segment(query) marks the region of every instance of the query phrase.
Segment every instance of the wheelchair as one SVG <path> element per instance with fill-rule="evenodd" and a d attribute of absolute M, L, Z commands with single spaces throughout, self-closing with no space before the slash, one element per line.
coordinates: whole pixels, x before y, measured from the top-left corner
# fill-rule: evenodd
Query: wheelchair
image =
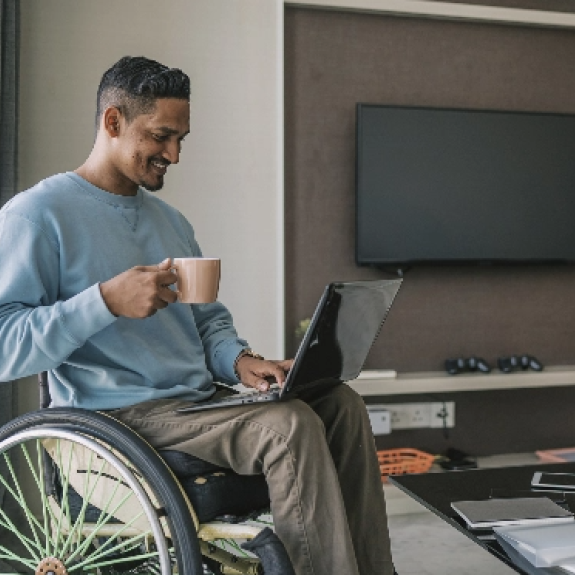
<path fill-rule="evenodd" d="M 41 409 L 18 417 L 0 429 L 0 574 L 33 573 L 37 575 L 130 575 L 149 574 L 208 575 L 238 574 L 257 575 L 267 573 L 266 558 L 272 565 L 289 564 L 285 550 L 274 533 L 266 482 L 263 476 L 241 476 L 180 452 L 156 451 L 131 429 L 104 413 L 72 408 L 46 408 L 50 402 L 46 372 L 39 375 Z M 236 494 L 234 500 L 216 497 L 226 493 Z M 293 573 L 291 566 L 284 571 L 273 568 L 274 573 Z M 255 504 L 259 509 L 247 509 Z"/>

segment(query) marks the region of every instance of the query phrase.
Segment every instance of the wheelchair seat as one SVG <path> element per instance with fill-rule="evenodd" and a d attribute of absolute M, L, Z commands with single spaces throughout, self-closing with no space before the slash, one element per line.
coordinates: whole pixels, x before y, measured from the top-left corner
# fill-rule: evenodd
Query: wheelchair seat
<path fill-rule="evenodd" d="M 189 454 L 172 450 L 159 450 L 159 454 L 176 476 L 193 506 L 200 523 L 204 523 L 219 518 L 236 521 L 255 515 L 259 515 L 264 511 L 268 510 L 270 504 L 268 487 L 263 475 L 240 475 L 229 469 L 219 467 Z"/>

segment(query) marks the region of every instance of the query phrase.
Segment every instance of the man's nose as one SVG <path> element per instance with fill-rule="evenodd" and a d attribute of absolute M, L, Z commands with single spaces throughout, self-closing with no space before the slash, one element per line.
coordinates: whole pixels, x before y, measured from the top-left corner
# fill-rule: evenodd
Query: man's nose
<path fill-rule="evenodd" d="M 168 143 L 164 151 L 163 157 L 168 160 L 171 164 L 175 164 L 179 163 L 180 147 L 179 143 L 173 142 L 175 143 Z"/>

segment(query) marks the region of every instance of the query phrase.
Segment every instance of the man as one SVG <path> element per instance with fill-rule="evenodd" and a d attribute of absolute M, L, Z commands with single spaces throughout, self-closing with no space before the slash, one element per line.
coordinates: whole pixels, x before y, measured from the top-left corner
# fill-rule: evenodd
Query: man
<path fill-rule="evenodd" d="M 134 429 L 157 448 L 179 450 L 243 474 L 265 474 L 269 487 L 275 526 L 298 575 L 389 575 L 393 573 L 382 489 L 369 422 L 361 399 L 345 384 L 324 397 L 306 404 L 298 401 L 212 410 L 183 416 L 173 414 L 176 407 L 190 401 L 199 402 L 214 395 L 214 380 L 268 390 L 270 378 L 282 385 L 292 361 L 268 361 L 256 355 L 236 333 L 228 310 L 220 303 L 196 305 L 176 304 L 170 258 L 202 256 L 191 226 L 181 214 L 150 193 L 161 189 L 167 169 L 179 161 L 181 143 L 189 131 L 189 79 L 184 73 L 144 58 L 124 57 L 105 73 L 98 88 L 95 144 L 86 162 L 73 172 L 52 176 L 14 198 L 0 212 L 0 260 L 4 264 L 0 285 L 0 382 L 48 370 L 52 405 L 105 410 Z"/>

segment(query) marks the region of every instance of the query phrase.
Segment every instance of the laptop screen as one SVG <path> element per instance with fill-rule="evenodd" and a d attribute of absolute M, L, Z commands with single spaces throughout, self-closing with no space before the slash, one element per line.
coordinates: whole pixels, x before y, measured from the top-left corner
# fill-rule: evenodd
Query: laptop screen
<path fill-rule="evenodd" d="M 298 351 L 292 368 L 293 376 L 289 382 L 289 391 L 297 391 L 293 388 L 303 386 L 309 387 L 309 383 L 324 380 L 348 381 L 356 378 L 359 374 L 370 350 L 385 320 L 402 282 L 401 278 L 392 280 L 380 280 L 332 283 L 327 286 L 317 307 Z"/>

